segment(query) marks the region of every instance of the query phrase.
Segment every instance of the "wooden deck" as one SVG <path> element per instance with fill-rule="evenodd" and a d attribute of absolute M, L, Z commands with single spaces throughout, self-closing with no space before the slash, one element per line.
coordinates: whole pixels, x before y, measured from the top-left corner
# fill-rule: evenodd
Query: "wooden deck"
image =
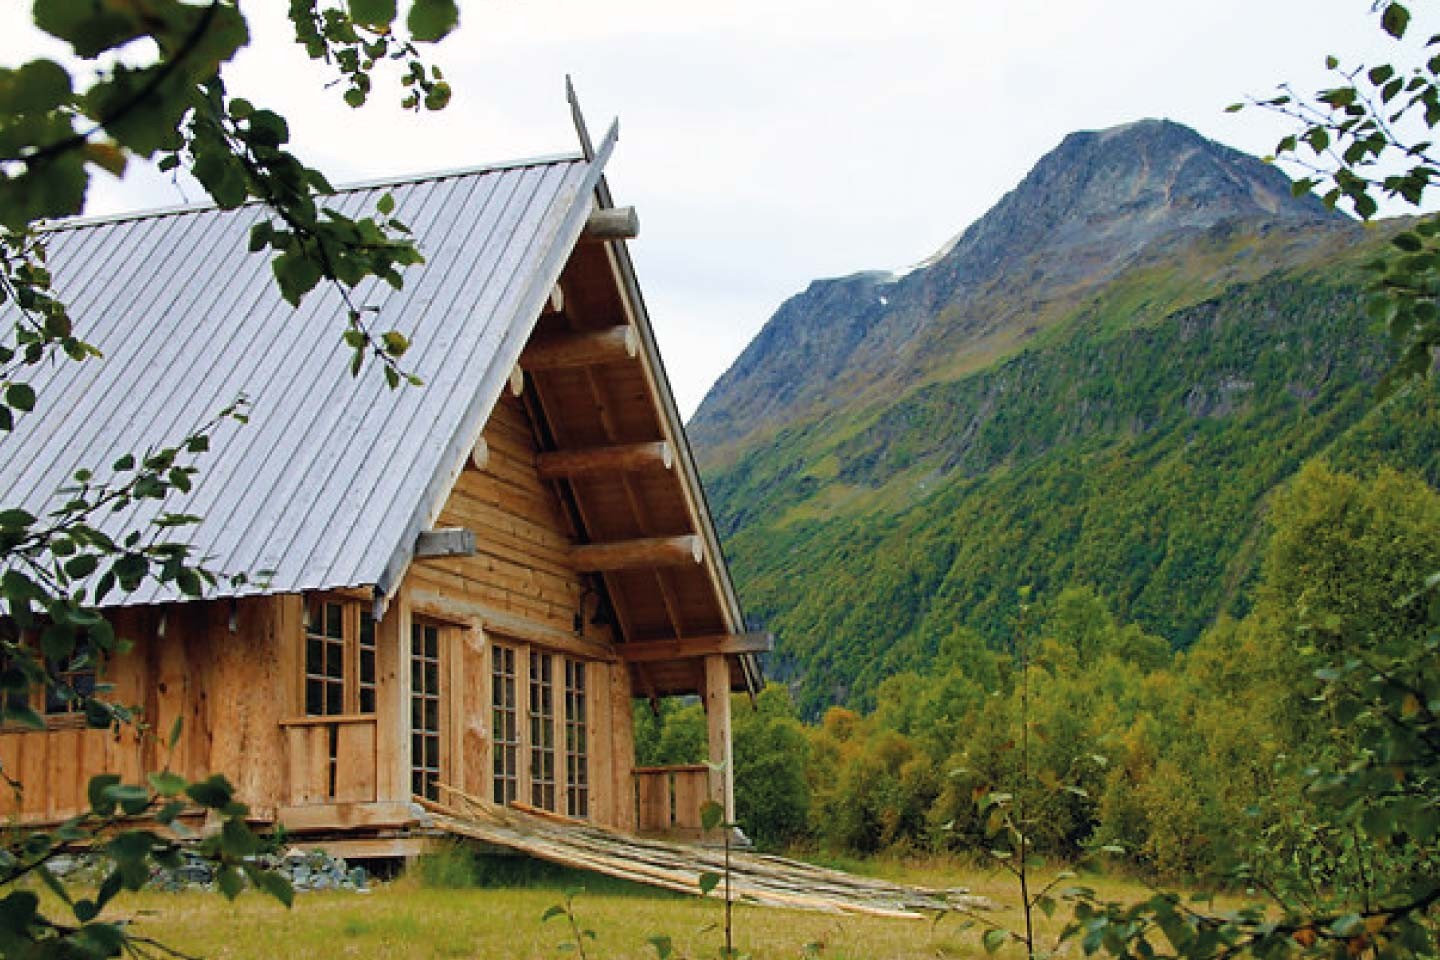
<path fill-rule="evenodd" d="M 509 807 L 501 807 L 471 798 L 459 798 L 452 807 L 424 804 L 431 814 L 431 826 L 452 835 L 509 848 L 551 862 L 682 893 L 698 894 L 701 874 L 724 872 L 725 852 L 714 846 L 637 837 L 550 815 L 543 816 Z M 908 886 L 844 873 L 781 857 L 734 850 L 730 855 L 731 895 L 735 901 L 782 908 L 900 918 L 925 918 L 958 909 L 988 909 L 993 905 L 960 889 L 941 890 Z M 710 895 L 722 897 L 723 886 Z"/>

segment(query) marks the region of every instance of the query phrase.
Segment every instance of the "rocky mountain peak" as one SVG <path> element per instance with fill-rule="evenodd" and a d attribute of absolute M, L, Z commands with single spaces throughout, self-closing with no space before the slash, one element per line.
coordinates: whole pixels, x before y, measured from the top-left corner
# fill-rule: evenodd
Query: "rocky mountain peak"
<path fill-rule="evenodd" d="M 840 404 L 881 383 L 892 393 L 967 350 L 991 351 L 1039 329 L 1046 304 L 1083 295 L 1146 257 L 1219 229 L 1262 230 L 1282 226 L 1302 229 L 1346 220 L 1312 197 L 1294 198 L 1284 173 L 1252 156 L 1214 142 L 1178 122 L 1146 119 L 1103 130 L 1070 133 L 991 209 L 935 255 L 900 275 L 872 271 L 814 283 L 784 304 L 705 398 L 690 427 L 701 454 L 730 445 L 756 430 L 783 425 L 805 412 Z"/>
<path fill-rule="evenodd" d="M 1037 163 L 1023 181 L 962 235 L 942 260 L 946 283 L 964 283 L 987 279 L 1016 257 L 1046 249 L 1056 259 L 1054 281 L 1072 280 L 1097 268 L 1108 275 L 1151 242 L 1167 234 L 1205 230 L 1227 220 L 1317 222 L 1341 217 L 1310 196 L 1294 198 L 1284 173 L 1254 157 L 1207 139 L 1189 128 L 1169 120 L 1146 119 L 1103 130 L 1073 132 Z M 1084 256 L 1067 264 L 1065 254 L 1083 248 Z"/>

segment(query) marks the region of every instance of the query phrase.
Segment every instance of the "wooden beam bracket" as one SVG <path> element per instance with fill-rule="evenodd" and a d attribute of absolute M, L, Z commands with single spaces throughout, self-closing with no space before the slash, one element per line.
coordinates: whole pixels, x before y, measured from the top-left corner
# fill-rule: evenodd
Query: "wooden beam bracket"
<path fill-rule="evenodd" d="M 617 240 L 630 240 L 638 237 L 639 227 L 638 214 L 633 206 L 626 206 L 593 210 L 589 216 L 581 235 L 581 241 L 598 242 Z"/>
<path fill-rule="evenodd" d="M 689 659 L 715 655 L 733 655 L 767 653 L 774 649 L 774 636 L 766 631 L 739 634 L 724 634 L 666 640 L 633 642 L 617 644 L 616 651 L 622 660 L 631 663 L 640 663 Z"/>
<path fill-rule="evenodd" d="M 473 531 L 463 528 L 443 528 L 435 530 L 423 531 L 417 536 L 414 552 L 414 556 L 416 560 L 456 557 L 464 557 L 473 556 L 476 551 L 476 537 Z"/>

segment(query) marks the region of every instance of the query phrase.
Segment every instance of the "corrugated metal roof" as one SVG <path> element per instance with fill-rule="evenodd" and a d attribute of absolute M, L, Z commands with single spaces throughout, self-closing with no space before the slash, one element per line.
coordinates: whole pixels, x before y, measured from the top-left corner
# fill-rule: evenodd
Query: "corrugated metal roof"
<path fill-rule="evenodd" d="M 246 253 L 249 229 L 267 211 L 258 205 L 233 211 L 197 208 L 56 225 L 48 239 L 56 289 L 71 307 L 78 335 L 103 351 L 104 359 L 40 367 L 30 381 L 38 394 L 37 409 L 0 441 L 0 503 L 40 512 L 57 504 L 56 492 L 81 467 L 103 477 L 119 455 L 173 443 L 243 394 L 250 402 L 248 425 L 226 423 L 216 432 L 192 494 L 167 500 L 162 509 L 199 514 L 205 522 L 180 532 L 215 571 L 271 571 L 265 593 L 375 585 L 391 592 L 409 563 L 416 534 L 430 525 L 481 430 L 591 210 L 593 192 L 614 141 L 614 130 L 593 162 L 577 155 L 343 189 L 332 201 L 346 215 L 361 216 L 387 191 L 395 198 L 397 216 L 411 227 L 427 262 L 405 270 L 403 291 L 369 280 L 351 293 L 355 303 L 378 311 L 366 320 L 377 330 L 399 329 L 414 343 L 401 364 L 426 384 L 389 390 L 373 361 L 356 378 L 349 374 L 350 350 L 341 343 L 345 307 L 337 291 L 321 286 L 296 311 L 282 300 L 273 283 L 268 257 Z M 105 522 L 113 530 L 134 529 L 161 511 L 155 505 Z M 149 586 L 110 603 L 135 604 L 173 598 Z M 253 587 L 216 589 L 214 597 L 259 591 Z"/>

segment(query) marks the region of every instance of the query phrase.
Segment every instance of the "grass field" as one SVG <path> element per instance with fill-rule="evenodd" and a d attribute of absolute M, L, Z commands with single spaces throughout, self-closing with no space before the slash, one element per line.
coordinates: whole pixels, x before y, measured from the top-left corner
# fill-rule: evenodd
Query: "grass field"
<path fill-rule="evenodd" d="M 574 900 L 580 926 L 596 931 L 585 950 L 591 959 L 657 957 L 647 939 L 660 933 L 672 938 L 676 958 L 716 958 L 722 945 L 721 902 L 661 893 L 597 878 L 550 874 L 506 888 L 437 889 L 412 876 L 378 886 L 370 893 L 308 893 L 298 895 L 293 910 L 249 892 L 232 905 L 216 895 L 143 893 L 119 901 L 119 912 L 133 919 L 133 930 L 189 954 L 215 958 L 535 958 L 560 956 L 568 931 L 563 917 L 541 924 L 541 916 L 574 882 L 588 885 Z M 812 957 L 861 959 L 983 956 L 976 930 L 962 931 L 954 916 L 932 921 L 845 917 L 743 906 L 735 906 L 736 947 L 755 959 Z M 1002 904 L 1013 901 L 1015 892 L 1004 876 L 933 863 L 920 864 L 865 864 L 867 871 L 926 885 L 965 886 Z M 1085 881 L 1109 896 L 1140 898 L 1145 890 L 1130 883 L 1092 878 Z M 997 922 L 1017 928 L 1023 924 L 1017 909 L 1000 909 L 991 914 Z M 1043 930 L 1052 935 L 1069 915 L 1063 905 L 1053 920 L 1040 919 Z M 1020 956 L 1017 948 L 1009 947 L 1001 955 Z"/>

